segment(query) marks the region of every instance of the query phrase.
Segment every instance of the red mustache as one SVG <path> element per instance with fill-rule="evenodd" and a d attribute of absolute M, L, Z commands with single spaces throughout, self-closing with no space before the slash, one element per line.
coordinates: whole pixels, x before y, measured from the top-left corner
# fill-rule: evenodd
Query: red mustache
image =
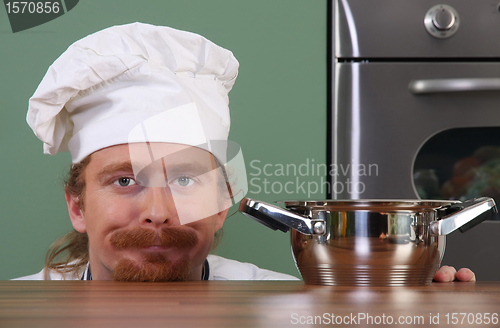
<path fill-rule="evenodd" d="M 137 227 L 118 231 L 112 235 L 110 242 L 113 246 L 119 249 L 126 248 L 142 248 L 154 246 L 184 248 L 191 248 L 197 245 L 198 241 L 198 238 L 194 232 L 180 227 L 165 227 L 158 231 L 149 228 Z"/>

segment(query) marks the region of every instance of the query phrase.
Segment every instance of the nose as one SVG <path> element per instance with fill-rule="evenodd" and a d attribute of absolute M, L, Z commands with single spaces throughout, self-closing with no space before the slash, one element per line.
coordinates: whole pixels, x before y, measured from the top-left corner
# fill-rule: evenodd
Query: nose
<path fill-rule="evenodd" d="M 180 225 L 180 223 L 172 194 L 169 187 L 148 187 L 145 191 L 143 205 L 143 209 L 141 212 L 141 224 L 157 228 L 162 226 L 171 225 Z"/>

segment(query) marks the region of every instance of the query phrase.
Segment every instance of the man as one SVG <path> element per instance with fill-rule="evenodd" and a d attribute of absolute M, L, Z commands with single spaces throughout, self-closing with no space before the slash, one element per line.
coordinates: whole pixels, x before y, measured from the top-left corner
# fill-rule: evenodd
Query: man
<path fill-rule="evenodd" d="M 288 275 L 260 269 L 251 264 L 241 263 L 208 254 L 231 206 L 231 198 L 242 197 L 246 187 L 237 181 L 246 181 L 246 176 L 239 174 L 242 160 L 227 139 L 229 130 L 228 94 L 237 76 L 238 64 L 232 53 L 195 34 L 162 27 L 136 23 L 103 30 L 76 42 L 52 65 L 30 101 L 27 121 L 44 144 L 45 153 L 54 154 L 67 150 L 71 152 L 73 164 L 65 189 L 69 215 L 75 230 L 56 243 L 49 252 L 45 269 L 38 274 L 25 279 L 79 279 L 149 281 L 216 279 L 297 279 Z"/>
<path fill-rule="evenodd" d="M 44 152 L 53 155 L 61 151 L 70 150 L 73 163 L 65 189 L 69 214 L 74 230 L 54 244 L 48 254 L 45 268 L 39 273 L 22 279 L 64 279 L 148 281 L 197 280 L 203 279 L 236 280 L 271 279 L 291 280 L 295 277 L 257 268 L 251 264 L 237 262 L 208 254 L 225 219 L 231 202 L 241 198 L 246 190 L 246 178 L 239 153 L 228 140 L 229 122 L 228 96 L 237 75 L 238 63 L 231 53 L 198 35 L 168 28 L 136 23 L 103 30 L 76 42 L 52 65 L 31 99 L 27 119 L 34 132 L 44 143 Z M 462 279 L 469 280 L 468 272 L 455 274 L 445 267 L 435 276 L 444 280 Z"/>

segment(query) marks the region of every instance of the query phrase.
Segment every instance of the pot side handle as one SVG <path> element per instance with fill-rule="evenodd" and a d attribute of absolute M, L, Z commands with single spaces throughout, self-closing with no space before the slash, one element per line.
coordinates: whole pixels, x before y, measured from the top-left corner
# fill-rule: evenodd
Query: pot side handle
<path fill-rule="evenodd" d="M 304 234 L 313 234 L 312 223 L 309 217 L 299 215 L 277 206 L 247 198 L 243 198 L 241 202 L 240 201 L 239 211 L 258 222 L 274 230 L 279 230 L 286 232 L 291 228 L 296 230 Z"/>
<path fill-rule="evenodd" d="M 446 209 L 446 212 L 451 214 L 447 215 L 440 219 L 431 223 L 430 228 L 433 235 L 446 235 L 458 229 L 463 233 L 478 224 L 494 215 L 498 212 L 494 201 L 492 198 L 482 197 L 452 205 Z"/>

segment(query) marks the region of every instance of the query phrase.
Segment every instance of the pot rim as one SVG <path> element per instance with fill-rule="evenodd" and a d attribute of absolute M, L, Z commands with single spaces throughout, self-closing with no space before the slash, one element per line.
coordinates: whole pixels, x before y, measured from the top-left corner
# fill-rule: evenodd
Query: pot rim
<path fill-rule="evenodd" d="M 359 199 L 357 200 L 288 200 L 276 201 L 276 203 L 284 203 L 287 208 L 292 208 L 303 207 L 311 209 L 338 210 L 344 211 L 349 210 L 381 210 L 385 211 L 392 210 L 415 210 L 419 211 L 426 210 L 434 210 L 446 206 L 459 203 L 461 202 L 457 200 L 421 200 L 417 199 L 413 200 L 407 199 Z"/>

